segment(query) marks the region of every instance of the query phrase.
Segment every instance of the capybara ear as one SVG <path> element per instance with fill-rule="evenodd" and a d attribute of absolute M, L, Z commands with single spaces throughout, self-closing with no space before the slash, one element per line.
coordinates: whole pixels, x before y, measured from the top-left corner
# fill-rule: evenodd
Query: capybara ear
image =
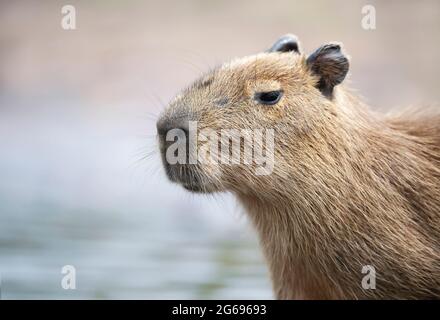
<path fill-rule="evenodd" d="M 291 34 L 287 34 L 278 39 L 272 46 L 268 51 L 269 52 L 288 52 L 293 51 L 297 53 L 300 53 L 300 44 L 296 36 Z"/>
<path fill-rule="evenodd" d="M 319 77 L 319 81 L 317 85 L 318 88 L 326 97 L 331 98 L 333 93 L 333 88 L 344 80 L 349 69 L 349 60 L 344 54 L 341 49 L 341 45 L 337 43 L 329 43 L 320 47 L 307 58 L 307 64 L 313 74 L 317 75 Z"/>

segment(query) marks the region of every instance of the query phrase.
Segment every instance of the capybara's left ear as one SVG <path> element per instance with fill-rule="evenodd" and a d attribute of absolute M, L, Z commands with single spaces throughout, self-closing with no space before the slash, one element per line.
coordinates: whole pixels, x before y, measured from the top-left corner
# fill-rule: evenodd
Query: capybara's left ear
<path fill-rule="evenodd" d="M 291 34 L 287 34 L 278 39 L 272 46 L 268 51 L 269 52 L 288 52 L 292 51 L 298 53 L 300 53 L 300 44 L 297 37 L 296 36 Z"/>
<path fill-rule="evenodd" d="M 320 47 L 307 58 L 307 64 L 312 73 L 319 77 L 319 81 L 317 85 L 318 88 L 326 97 L 331 98 L 333 93 L 333 88 L 342 82 L 346 76 L 349 69 L 349 61 L 341 49 L 341 45 L 337 43 L 329 43 Z"/>

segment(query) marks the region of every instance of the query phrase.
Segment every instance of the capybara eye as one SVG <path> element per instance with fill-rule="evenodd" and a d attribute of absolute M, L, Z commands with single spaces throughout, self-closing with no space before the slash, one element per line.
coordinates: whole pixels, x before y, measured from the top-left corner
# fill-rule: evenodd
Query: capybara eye
<path fill-rule="evenodd" d="M 257 92 L 255 95 L 255 99 L 258 103 L 266 105 L 273 105 L 277 103 L 280 99 L 282 96 L 283 92 L 281 90 L 277 90 L 275 91 L 261 92 Z"/>

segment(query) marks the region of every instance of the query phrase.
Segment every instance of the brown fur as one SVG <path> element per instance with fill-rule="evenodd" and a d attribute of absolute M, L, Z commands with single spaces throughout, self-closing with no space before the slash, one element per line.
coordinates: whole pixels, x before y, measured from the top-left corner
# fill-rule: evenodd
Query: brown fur
<path fill-rule="evenodd" d="M 190 171 L 196 177 L 198 186 L 204 192 L 227 191 L 234 193 L 245 208 L 259 235 L 262 248 L 268 262 L 276 298 L 284 299 L 440 298 L 440 115 L 432 113 L 409 112 L 393 116 L 377 116 L 355 96 L 341 85 L 335 88 L 332 98 L 325 97 L 316 87 L 318 80 L 306 65 L 306 57 L 292 52 L 280 53 L 265 53 L 235 61 L 211 72 L 176 98 L 162 116 L 160 121 L 167 121 L 178 114 L 199 122 L 199 127 L 224 128 L 275 128 L 275 166 L 272 175 L 256 176 L 252 166 L 235 166 L 219 165 L 214 169 L 206 165 L 198 165 Z M 254 91 L 277 88 L 284 89 L 284 95 L 279 103 L 273 106 L 258 106 L 252 99 Z M 361 272 L 363 265 L 374 265 L 377 274 L 376 289 L 364 290 L 360 284 L 364 276 Z M 227 105 L 217 106 L 219 99 L 227 99 Z"/>

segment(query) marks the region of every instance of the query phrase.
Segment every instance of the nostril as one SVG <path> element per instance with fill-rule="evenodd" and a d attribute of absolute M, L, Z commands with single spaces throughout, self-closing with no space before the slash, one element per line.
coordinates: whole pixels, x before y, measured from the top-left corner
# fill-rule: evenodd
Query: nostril
<path fill-rule="evenodd" d="M 187 117 L 179 117 L 177 118 L 160 119 L 156 124 L 157 130 L 158 135 L 164 138 L 165 138 L 168 132 L 169 131 L 173 129 L 178 129 L 182 131 L 187 138 L 189 135 L 189 125 Z"/>
<path fill-rule="evenodd" d="M 169 126 L 167 125 L 167 121 L 164 121 L 164 119 L 160 119 L 157 123 L 156 125 L 157 129 L 157 132 L 159 136 L 166 136 L 166 134 L 169 130 Z"/>
<path fill-rule="evenodd" d="M 167 131 L 165 128 L 161 126 L 157 126 L 157 132 L 159 136 L 165 136 Z"/>

